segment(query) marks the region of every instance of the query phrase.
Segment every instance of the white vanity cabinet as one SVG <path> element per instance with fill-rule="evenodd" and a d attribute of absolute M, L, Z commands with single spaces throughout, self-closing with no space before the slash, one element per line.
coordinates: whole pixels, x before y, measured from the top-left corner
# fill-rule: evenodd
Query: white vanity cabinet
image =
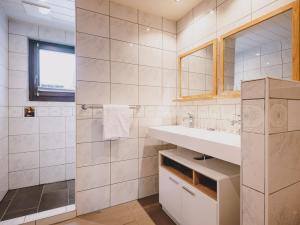
<path fill-rule="evenodd" d="M 240 184 L 239 177 L 239 166 L 216 159 L 210 159 L 203 161 L 194 160 L 200 155 L 192 151 L 169 150 L 160 152 L 159 183 L 159 200 L 164 210 L 177 224 L 184 225 L 240 225 L 239 216 L 239 188 Z"/>

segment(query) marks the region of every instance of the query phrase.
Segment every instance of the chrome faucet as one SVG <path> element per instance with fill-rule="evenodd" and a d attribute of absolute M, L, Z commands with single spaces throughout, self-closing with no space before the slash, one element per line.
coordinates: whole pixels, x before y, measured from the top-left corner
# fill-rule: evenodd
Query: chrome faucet
<path fill-rule="evenodd" d="M 188 116 L 183 117 L 183 121 L 184 123 L 187 119 L 188 121 L 188 127 L 192 128 L 193 126 L 194 128 L 194 115 L 193 117 L 192 113 L 188 112 L 185 114 Z"/>

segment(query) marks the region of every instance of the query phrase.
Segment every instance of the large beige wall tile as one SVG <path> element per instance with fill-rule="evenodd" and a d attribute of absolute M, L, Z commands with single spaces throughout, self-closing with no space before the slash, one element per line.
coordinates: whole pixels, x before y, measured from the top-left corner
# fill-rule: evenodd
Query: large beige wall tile
<path fill-rule="evenodd" d="M 111 62 L 111 81 L 112 83 L 131 84 L 138 85 L 138 65 L 130 64 L 127 63 Z"/>
<path fill-rule="evenodd" d="M 111 182 L 112 184 L 130 180 L 133 180 L 138 178 L 138 159 L 133 159 L 131 160 L 116 162 L 111 163 Z"/>
<path fill-rule="evenodd" d="M 105 187 L 101 187 L 76 193 L 76 203 L 77 215 L 80 215 L 106 208 L 110 206 L 110 186 L 103 186 Z"/>
<path fill-rule="evenodd" d="M 110 1 L 110 14 L 113 18 L 114 17 L 129 21 L 136 23 L 137 23 L 138 17 L 138 10 L 133 8 L 128 7 L 114 2 L 112 1 Z"/>
<path fill-rule="evenodd" d="M 138 139 L 134 138 L 135 139 L 118 140 L 112 141 L 111 144 L 111 160 L 112 162 L 117 161 L 132 159 L 138 158 Z"/>
<path fill-rule="evenodd" d="M 77 155 L 76 159 L 77 167 L 91 166 L 94 165 L 105 163 L 109 163 L 110 161 L 110 144 L 109 140 L 104 142 L 100 142 L 86 143 L 77 144 L 77 148 L 76 151 Z"/>
<path fill-rule="evenodd" d="M 151 28 L 145 26 L 139 25 L 139 44 L 151 47 L 158 48 L 162 49 L 162 31 L 157 29 Z"/>
<path fill-rule="evenodd" d="M 111 50 L 110 48 L 111 54 L 111 60 L 121 62 L 127 63 L 138 64 L 138 45 L 130 43 L 123 42 L 114 40 L 111 40 Z"/>
<path fill-rule="evenodd" d="M 244 132 L 242 134 L 242 141 L 241 145 L 242 151 L 242 184 L 252 188 L 263 193 L 265 192 L 265 178 L 264 174 L 265 170 L 265 146 L 264 135 L 260 134 L 256 134 Z"/>
<path fill-rule="evenodd" d="M 127 202 L 132 201 L 138 198 L 138 180 L 131 180 L 133 181 L 122 182 L 124 183 L 113 184 L 111 187 L 111 206 L 117 205 L 120 204 Z"/>
<path fill-rule="evenodd" d="M 142 198 L 153 195 L 158 193 L 158 176 L 156 175 L 154 176 L 152 176 L 139 179 L 139 198 Z"/>
<path fill-rule="evenodd" d="M 77 104 L 106 104 L 110 102 L 110 84 L 108 83 L 87 82 L 84 81 L 78 81 L 77 84 Z"/>
<path fill-rule="evenodd" d="M 77 191 L 82 191 L 99 187 L 105 186 L 110 184 L 110 164 L 106 163 L 108 164 L 104 164 L 92 166 L 82 167 L 77 169 L 77 173 L 76 188 Z M 100 171 L 101 172 L 101 176 L 99 176 Z"/>
<path fill-rule="evenodd" d="M 140 85 L 153 86 L 161 86 L 162 84 L 162 72 L 161 68 L 145 66 L 139 66 L 139 83 Z"/>
<path fill-rule="evenodd" d="M 264 98 L 265 96 L 265 79 L 261 79 L 261 80 L 252 81 L 242 82 L 242 99 L 253 99 Z"/>
<path fill-rule="evenodd" d="M 300 203 L 298 200 L 300 197 L 300 184 L 298 183 L 297 183 L 281 190 L 273 194 L 269 197 L 269 209 L 268 214 L 269 220 L 269 224 L 274 225 L 280 225 L 284 224 L 289 225 L 295 225 L 300 223 L 300 216 L 299 218 L 300 210 Z"/>
<path fill-rule="evenodd" d="M 85 9 L 96 12 L 108 15 L 109 13 L 109 0 L 76 0 L 76 7 L 78 7 L 84 9 Z"/>
<path fill-rule="evenodd" d="M 269 136 L 269 148 L 268 152 L 269 164 L 268 162 L 269 168 L 269 179 L 268 177 L 269 185 L 269 190 L 271 193 L 288 186 L 292 184 L 300 181 L 300 162 L 299 157 L 300 133 L 298 130 L 293 132 L 274 134 Z"/>
<path fill-rule="evenodd" d="M 169 32 L 173 34 L 176 34 L 176 22 L 171 20 L 169 20 L 165 18 L 163 18 L 163 30 Z"/>
<path fill-rule="evenodd" d="M 264 211 L 264 196 L 263 194 L 251 189 L 244 186 L 242 188 L 242 194 L 243 198 L 242 203 L 242 224 L 245 225 L 264 225 L 264 218 L 265 220 Z"/>
<path fill-rule="evenodd" d="M 288 101 L 285 99 L 279 100 L 281 99 L 270 99 L 269 102 L 269 133 L 273 133 L 286 132 L 288 129 Z"/>
<path fill-rule="evenodd" d="M 138 86 L 136 85 L 117 84 L 112 84 L 111 87 L 111 103 L 114 104 L 133 105 L 137 105 L 138 103 Z"/>
<path fill-rule="evenodd" d="M 162 17 L 147 13 L 140 11 L 139 10 L 138 20 L 139 24 L 143 24 L 142 25 L 151 27 L 156 28 L 161 30 L 162 28 Z"/>
<path fill-rule="evenodd" d="M 278 98 L 295 99 L 300 99 L 300 83 L 296 81 L 289 81 L 274 79 L 269 79 L 270 98 Z"/>
<path fill-rule="evenodd" d="M 258 133 L 264 133 L 264 126 L 265 108 L 264 110 L 265 101 L 262 99 L 258 100 L 243 100 L 242 103 L 242 115 L 243 131 L 247 132 Z"/>
<path fill-rule="evenodd" d="M 77 80 L 84 81 L 109 82 L 110 80 L 110 65 L 109 61 L 93 59 L 81 57 L 77 57 L 77 63 L 76 61 L 77 67 Z"/>
<path fill-rule="evenodd" d="M 96 35 L 104 37 L 108 37 L 109 35 L 109 17 L 101 14 L 91 12 L 86 10 L 78 9 L 77 8 L 76 17 L 77 23 L 76 28 L 78 32 L 81 32 L 89 34 Z"/>
<path fill-rule="evenodd" d="M 138 43 L 139 36 L 138 29 L 138 25 L 127 21 L 113 18 L 111 18 L 110 21 L 110 37 L 113 39 L 130 42 L 133 43 Z"/>
<path fill-rule="evenodd" d="M 161 67 L 162 65 L 162 51 L 159 49 L 144 46 L 140 46 L 139 51 L 139 64 L 142 65 L 157 67 Z"/>
<path fill-rule="evenodd" d="M 82 120 L 77 120 L 77 134 L 76 132 L 77 138 L 77 143 L 92 142 L 103 141 L 103 124 L 102 119 L 86 119 Z"/>
<path fill-rule="evenodd" d="M 77 43 L 76 47 L 77 47 L 76 51 L 77 56 L 89 57 L 91 58 L 100 59 L 104 59 L 108 60 L 109 58 L 109 40 L 105 38 L 100 37 L 86 34 L 82 33 L 77 33 Z"/>
<path fill-rule="evenodd" d="M 300 101 L 298 100 L 288 100 L 288 131 L 299 130 L 300 130 L 300 120 L 299 116 L 300 108 Z"/>

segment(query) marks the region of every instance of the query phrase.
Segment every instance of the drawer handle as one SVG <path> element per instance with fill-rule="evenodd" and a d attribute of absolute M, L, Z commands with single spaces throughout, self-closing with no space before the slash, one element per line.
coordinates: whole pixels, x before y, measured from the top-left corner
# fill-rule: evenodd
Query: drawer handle
<path fill-rule="evenodd" d="M 176 180 L 171 177 L 168 178 L 174 183 L 177 184 L 179 184 Z"/>
<path fill-rule="evenodd" d="M 194 196 L 195 196 L 195 193 L 194 193 L 187 188 L 183 186 L 182 188 L 191 195 Z"/>

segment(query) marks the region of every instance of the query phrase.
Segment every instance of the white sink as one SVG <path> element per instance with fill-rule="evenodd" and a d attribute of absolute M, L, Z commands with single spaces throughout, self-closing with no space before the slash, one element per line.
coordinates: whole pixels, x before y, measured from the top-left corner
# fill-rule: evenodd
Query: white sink
<path fill-rule="evenodd" d="M 157 139 L 198 152 L 220 159 L 226 161 L 239 165 L 241 165 L 241 160 L 240 135 L 222 132 L 205 130 L 203 129 L 189 128 L 181 126 L 161 126 L 157 127 L 149 127 L 149 135 Z"/>

